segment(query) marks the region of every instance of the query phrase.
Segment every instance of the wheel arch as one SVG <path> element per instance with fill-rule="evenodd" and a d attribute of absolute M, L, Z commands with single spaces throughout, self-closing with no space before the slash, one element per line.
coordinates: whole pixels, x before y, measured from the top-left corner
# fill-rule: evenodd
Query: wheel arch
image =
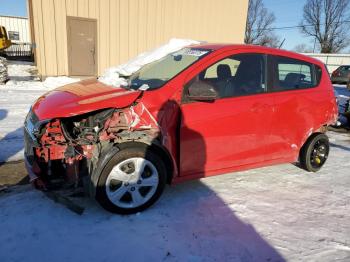
<path fill-rule="evenodd" d="M 92 170 L 90 176 L 89 193 L 93 198 L 96 194 L 96 188 L 101 174 L 107 164 L 112 157 L 120 151 L 126 148 L 141 148 L 145 150 L 150 150 L 156 153 L 160 157 L 161 157 L 164 162 L 167 174 L 167 183 L 170 184 L 172 180 L 174 168 L 172 160 L 170 154 L 167 149 L 160 145 L 155 143 L 150 143 L 150 144 L 138 141 L 130 141 L 116 144 L 111 143 L 103 147 L 100 155 L 96 165 Z"/>
<path fill-rule="evenodd" d="M 299 145 L 299 153 L 307 142 L 313 137 L 319 134 L 325 134 L 327 131 L 327 125 L 322 125 L 317 128 L 312 128 L 307 132 L 305 134 L 300 142 L 302 142 Z"/>
<path fill-rule="evenodd" d="M 306 138 L 303 142 L 302 145 L 299 150 L 299 156 L 300 154 L 300 153 L 308 142 L 309 141 L 315 137 L 316 136 L 320 134 L 324 134 L 326 133 L 319 130 L 317 131 L 312 133 L 308 136 Z"/>

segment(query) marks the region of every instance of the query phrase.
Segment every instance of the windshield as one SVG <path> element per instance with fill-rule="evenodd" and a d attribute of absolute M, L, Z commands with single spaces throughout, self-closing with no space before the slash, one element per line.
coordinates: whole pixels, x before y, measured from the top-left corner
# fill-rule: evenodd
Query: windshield
<path fill-rule="evenodd" d="M 164 57 L 159 60 L 155 61 L 144 66 L 138 71 L 133 74 L 129 79 L 129 86 L 131 89 L 150 90 L 158 88 L 162 86 L 178 74 L 203 57 L 208 54 L 210 50 L 199 49 L 193 48 L 184 48 L 176 52 L 170 54 Z"/>

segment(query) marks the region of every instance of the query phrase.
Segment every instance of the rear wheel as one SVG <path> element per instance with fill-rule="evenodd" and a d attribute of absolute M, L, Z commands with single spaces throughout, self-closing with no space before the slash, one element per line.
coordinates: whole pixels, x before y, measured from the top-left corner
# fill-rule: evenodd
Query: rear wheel
<path fill-rule="evenodd" d="M 308 171 L 313 172 L 317 172 L 323 166 L 326 161 L 328 157 L 329 151 L 329 142 L 328 137 L 324 134 L 316 134 L 312 136 L 311 136 L 306 143 L 305 143 L 300 152 L 300 163 L 303 168 Z"/>
<path fill-rule="evenodd" d="M 166 183 L 166 170 L 161 158 L 153 152 L 141 147 L 127 148 L 120 151 L 113 157 L 109 161 L 101 174 L 96 192 L 96 200 L 107 210 L 114 213 L 125 214 L 130 214 L 142 211 L 150 206 L 159 198 L 162 193 Z"/>

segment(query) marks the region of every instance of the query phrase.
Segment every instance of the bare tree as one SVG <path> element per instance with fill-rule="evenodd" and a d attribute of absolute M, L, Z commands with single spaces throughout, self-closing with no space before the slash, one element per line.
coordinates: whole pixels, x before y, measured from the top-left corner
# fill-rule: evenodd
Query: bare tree
<path fill-rule="evenodd" d="M 273 13 L 268 11 L 265 7 L 262 0 L 249 0 L 248 12 L 246 28 L 245 36 L 245 40 L 244 40 L 246 44 L 252 44 L 270 46 L 274 47 L 278 46 L 277 42 L 279 42 L 278 38 L 274 33 L 273 35 L 271 27 L 276 18 Z"/>
<path fill-rule="evenodd" d="M 313 51 L 312 47 L 309 46 L 305 44 L 300 44 L 296 45 L 293 49 L 293 51 L 300 53 L 312 53 Z"/>
<path fill-rule="evenodd" d="M 278 36 L 271 32 L 269 35 L 265 35 L 257 44 L 262 46 L 266 46 L 275 48 L 279 48 L 281 43 L 280 38 Z"/>
<path fill-rule="evenodd" d="M 301 23 L 301 31 L 306 35 L 314 37 L 319 43 L 322 53 L 336 53 L 343 49 L 347 46 L 349 39 L 347 33 L 350 23 L 346 24 L 346 21 L 350 20 L 349 7 L 350 9 L 350 0 L 307 0 L 307 1 L 303 9 L 303 19 Z"/>

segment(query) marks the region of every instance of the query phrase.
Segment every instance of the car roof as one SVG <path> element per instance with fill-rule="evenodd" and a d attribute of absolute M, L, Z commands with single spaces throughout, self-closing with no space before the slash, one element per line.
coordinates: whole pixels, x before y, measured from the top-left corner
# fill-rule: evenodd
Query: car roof
<path fill-rule="evenodd" d="M 204 43 L 197 45 L 193 45 L 190 47 L 202 49 L 207 49 L 215 51 L 220 51 L 218 50 L 227 51 L 237 49 L 251 50 L 251 52 L 261 52 L 270 54 L 275 55 L 285 56 L 310 62 L 319 65 L 323 65 L 325 64 L 321 61 L 317 59 L 298 53 L 281 49 L 274 48 L 255 45 L 241 44 L 216 43 Z"/>

